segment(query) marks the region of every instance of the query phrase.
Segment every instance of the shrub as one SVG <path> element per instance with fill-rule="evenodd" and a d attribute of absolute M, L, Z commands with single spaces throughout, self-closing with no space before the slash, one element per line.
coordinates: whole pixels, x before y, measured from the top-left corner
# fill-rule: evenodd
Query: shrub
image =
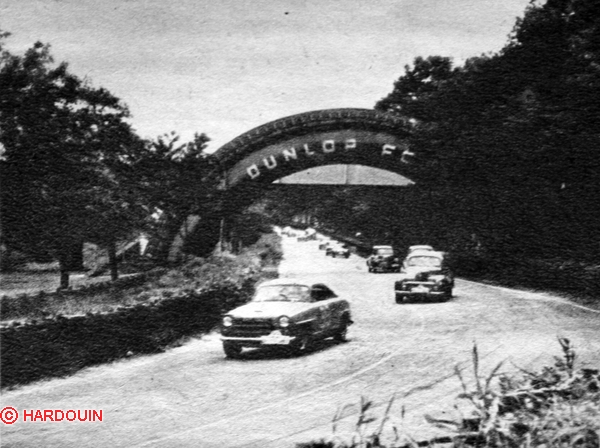
<path fill-rule="evenodd" d="M 362 398 L 354 433 L 347 441 L 336 435 L 336 424 L 343 416 L 346 406 L 333 417 L 333 433 L 331 437 L 296 445 L 296 448 L 403 448 L 427 447 L 466 448 L 600 448 L 600 375 L 597 369 L 575 369 L 575 354 L 568 339 L 558 338 L 564 355 L 556 358 L 554 366 L 545 367 L 539 372 L 521 372 L 515 375 L 499 374 L 502 362 L 484 377 L 479 370 L 479 358 L 477 346 L 473 347 L 472 359 L 474 374 L 474 385 L 469 388 L 458 366 L 455 370 L 464 391 L 456 399 L 469 403 L 473 412 L 460 417 L 453 421 L 425 416 L 426 420 L 434 425 L 449 431 L 450 435 L 420 441 L 399 431 L 400 426 L 393 423 L 389 414 L 394 398 L 390 400 L 382 417 L 377 417 L 371 411 L 375 404 Z M 387 444 L 383 443 L 382 435 L 385 425 L 391 426 L 393 441 Z M 369 424 L 377 425 L 374 429 Z"/>
<path fill-rule="evenodd" d="M 98 303 L 84 315 L 65 317 L 61 312 L 21 325 L 14 325 L 0 329 L 1 386 L 5 387 L 29 383 L 46 377 L 65 376 L 85 367 L 107 362 L 137 354 L 159 353 L 169 347 L 180 343 L 183 338 L 209 331 L 218 323 L 223 313 L 249 299 L 255 284 L 263 277 L 263 253 L 270 250 L 269 245 L 263 244 L 249 249 L 239 256 L 231 258 L 213 257 L 206 260 L 194 260 L 179 269 L 172 270 L 145 285 L 145 289 L 139 292 L 139 285 L 134 289 L 136 297 L 127 299 L 127 306 L 119 306 L 124 300 L 112 304 L 116 308 L 109 312 L 98 311 Z M 25 300 L 23 306 L 35 308 L 41 304 Z M 116 288 L 109 294 L 104 293 L 103 298 L 122 291 Z M 85 295 L 77 294 L 77 301 L 87 300 Z"/>

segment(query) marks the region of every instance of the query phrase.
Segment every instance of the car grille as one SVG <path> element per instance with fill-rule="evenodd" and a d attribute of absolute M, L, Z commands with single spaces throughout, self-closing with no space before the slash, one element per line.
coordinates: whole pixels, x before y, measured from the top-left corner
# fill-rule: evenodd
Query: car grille
<path fill-rule="evenodd" d="M 408 281 L 403 283 L 408 287 L 421 286 L 434 286 L 435 284 L 435 282 L 429 281 Z"/>
<path fill-rule="evenodd" d="M 237 337 L 256 337 L 270 334 L 274 329 L 273 323 L 268 319 L 235 319 L 233 325 L 229 329 L 228 336 Z"/>

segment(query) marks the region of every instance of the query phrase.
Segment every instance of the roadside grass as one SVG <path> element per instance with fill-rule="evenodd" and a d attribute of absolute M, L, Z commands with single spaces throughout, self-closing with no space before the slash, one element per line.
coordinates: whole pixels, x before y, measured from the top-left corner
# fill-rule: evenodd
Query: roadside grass
<path fill-rule="evenodd" d="M 474 263 L 472 259 L 468 261 L 458 258 L 456 274 L 471 280 L 482 281 L 501 286 L 551 292 L 559 294 L 576 303 L 594 308 L 600 309 L 600 300 L 597 292 L 600 281 L 600 264 L 556 258 L 552 259 L 539 259 L 517 258 L 489 260 L 481 259 Z"/>
<path fill-rule="evenodd" d="M 142 279 L 143 284 L 132 284 L 124 278 L 114 284 L 92 285 L 86 289 L 49 294 L 42 292 L 33 296 L 22 295 L 14 297 L 0 297 L 0 323 L 19 321 L 23 323 L 55 318 L 59 316 L 79 316 L 98 313 L 108 313 L 132 306 L 151 304 L 192 291 L 198 293 L 216 284 L 223 285 L 239 285 L 247 278 L 257 274 L 264 266 L 277 264 L 281 256 L 281 249 L 276 234 L 265 235 L 254 245 L 244 250 L 238 255 L 216 253 L 206 258 L 193 258 L 183 265 L 172 269 L 158 269 L 147 273 Z"/>
<path fill-rule="evenodd" d="M 48 263 L 44 264 L 36 263 L 29 263 L 14 270 L 0 272 L 0 295 L 32 294 L 40 290 L 53 291 L 57 289 L 60 283 L 58 263 Z"/>
<path fill-rule="evenodd" d="M 575 364 L 575 353 L 568 339 L 559 337 L 563 357 L 556 357 L 554 366 L 547 366 L 536 372 L 520 370 L 515 374 L 500 373 L 503 363 L 500 363 L 485 376 L 480 370 L 477 346 L 473 347 L 472 357 L 473 379 L 471 385 L 466 381 L 463 371 L 456 366 L 455 373 L 462 385 L 462 392 L 457 397 L 456 410 L 461 409 L 454 419 L 441 419 L 426 415 L 425 419 L 435 427 L 443 429 L 448 435 L 429 439 L 406 433 L 401 425 L 406 412 L 403 407 L 399 421 L 391 417 L 391 410 L 396 397 L 390 399 L 382 415 L 373 414 L 374 403 L 361 397 L 353 434 L 345 438 L 337 435 L 337 426 L 349 405 L 342 407 L 334 416 L 332 422 L 332 435 L 318 440 L 296 444 L 296 448 L 415 448 L 419 447 L 462 448 L 600 448 L 600 375 L 598 369 L 576 369 Z"/>
<path fill-rule="evenodd" d="M 215 255 L 205 259 L 194 259 L 182 266 L 168 271 L 139 287 L 122 290 L 114 288 L 90 295 L 59 295 L 60 299 L 51 296 L 21 307 L 18 299 L 3 304 L 3 313 L 8 310 L 12 317 L 20 316 L 0 329 L 0 388 L 13 387 L 46 378 L 67 376 L 87 367 L 141 354 L 159 353 L 170 347 L 180 345 L 186 338 L 211 331 L 219 322 L 223 313 L 245 302 L 250 298 L 256 282 L 277 274 L 274 268 L 281 258 L 281 249 L 278 235 L 264 235 L 255 245 L 244 250 L 238 255 Z"/>

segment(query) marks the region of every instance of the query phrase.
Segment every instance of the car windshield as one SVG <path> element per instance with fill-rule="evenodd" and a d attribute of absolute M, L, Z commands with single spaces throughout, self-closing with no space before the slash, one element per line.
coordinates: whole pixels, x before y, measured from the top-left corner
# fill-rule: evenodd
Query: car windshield
<path fill-rule="evenodd" d="M 389 256 L 393 255 L 393 249 L 389 248 L 382 248 L 375 250 L 375 255 L 385 256 Z"/>
<path fill-rule="evenodd" d="M 272 301 L 285 302 L 311 302 L 310 288 L 308 286 L 300 285 L 272 285 L 270 286 L 264 286 L 258 288 L 253 299 L 254 302 L 268 302 Z"/>
<path fill-rule="evenodd" d="M 425 256 L 415 256 L 409 258 L 407 262 L 408 266 L 431 267 L 441 267 L 441 259 L 437 257 Z"/>

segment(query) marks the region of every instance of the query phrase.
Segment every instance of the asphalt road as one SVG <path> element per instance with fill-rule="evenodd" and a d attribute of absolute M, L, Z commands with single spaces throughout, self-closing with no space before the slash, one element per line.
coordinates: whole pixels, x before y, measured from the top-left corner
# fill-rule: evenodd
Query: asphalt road
<path fill-rule="evenodd" d="M 129 359 L 83 371 L 70 378 L 47 381 L 1 394 L 1 407 L 13 406 L 22 415 L 13 425 L 0 425 L 2 447 L 85 447 L 89 446 L 156 447 L 293 447 L 294 443 L 332 435 L 332 419 L 338 408 L 347 405 L 336 428 L 340 437 L 350 437 L 355 427 L 361 396 L 375 403 L 371 413 L 381 417 L 390 398 L 395 397 L 384 432 L 390 435 L 392 426 L 419 439 L 441 433 L 424 422 L 423 414 L 450 411 L 461 385 L 453 371 L 457 365 L 468 381 L 472 379 L 471 352 L 476 342 L 481 359 L 480 369 L 484 377 L 499 361 L 505 361 L 501 371 L 539 368 L 561 354 L 557 336 L 569 337 L 576 349 L 578 366 L 600 367 L 600 314 L 549 295 L 488 286 L 457 279 L 454 300 L 444 303 L 395 305 L 392 285 L 398 274 L 369 274 L 363 258 L 332 259 L 317 249 L 317 242 L 300 243 L 288 238 L 283 243 L 285 257 L 280 267 L 280 276 L 309 277 L 329 285 L 337 294 L 350 300 L 355 324 L 350 328 L 348 343 L 323 342 L 307 355 L 294 358 L 275 351 L 250 351 L 240 360 L 225 360 L 217 333 L 196 339 L 163 354 Z M 23 422 L 22 412 L 38 409 L 102 410 L 103 422 Z"/>

